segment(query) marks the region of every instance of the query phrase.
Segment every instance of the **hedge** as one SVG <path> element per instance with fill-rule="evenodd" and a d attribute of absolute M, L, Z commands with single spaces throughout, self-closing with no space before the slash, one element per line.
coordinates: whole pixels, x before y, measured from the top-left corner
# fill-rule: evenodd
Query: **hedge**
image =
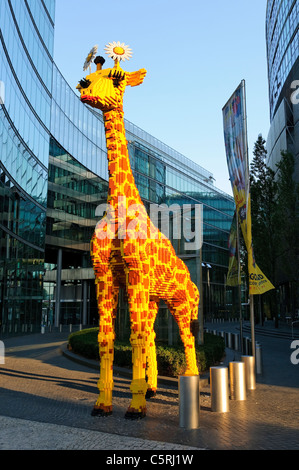
<path fill-rule="evenodd" d="M 156 345 L 157 357 L 158 375 L 174 377 L 184 373 L 186 366 L 185 355 L 183 345 L 178 345 L 177 347 Z M 220 362 L 224 355 L 225 351 L 224 338 L 207 333 L 204 333 L 204 345 L 196 346 L 196 353 L 198 369 L 201 374 L 206 371 L 212 366 Z M 68 346 L 71 351 L 89 359 L 99 360 L 98 333 L 98 328 L 92 328 L 73 333 L 69 337 Z M 129 343 L 120 342 L 116 340 L 114 347 L 114 365 L 121 367 L 131 368 L 132 364 L 132 349 Z"/>

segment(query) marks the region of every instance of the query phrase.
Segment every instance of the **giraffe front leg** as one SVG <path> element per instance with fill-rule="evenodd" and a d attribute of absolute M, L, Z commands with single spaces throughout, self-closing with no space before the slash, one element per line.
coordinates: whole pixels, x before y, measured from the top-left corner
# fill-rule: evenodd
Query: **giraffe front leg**
<path fill-rule="evenodd" d="M 146 417 L 146 402 L 145 397 L 148 386 L 147 385 L 145 377 L 146 359 L 146 336 L 139 331 L 136 332 L 131 334 L 130 340 L 132 347 L 133 376 L 133 379 L 131 383 L 130 388 L 132 395 L 132 399 L 125 416 L 126 419 L 138 419 Z"/>
<path fill-rule="evenodd" d="M 114 340 L 115 340 L 114 326 L 117 304 L 117 296 L 113 288 L 112 277 L 110 273 L 108 273 L 104 282 L 103 278 L 100 282 L 97 282 L 98 304 L 99 312 L 100 315 L 98 341 L 99 345 L 100 367 L 100 377 L 98 383 L 99 395 L 92 412 L 92 415 L 107 416 L 112 414 L 112 403 L 113 379 Z"/>
<path fill-rule="evenodd" d="M 132 398 L 131 403 L 125 415 L 126 419 L 136 419 L 146 417 L 146 402 L 145 397 L 148 386 L 145 378 L 146 368 L 147 349 L 148 339 L 148 329 L 147 325 L 149 298 L 149 293 L 145 286 L 146 283 L 142 276 L 135 273 L 128 278 L 132 278 L 128 288 L 128 294 L 131 322 L 131 333 L 130 340 L 132 347 L 133 379 L 131 383 L 130 389 L 132 393 Z M 134 278 L 134 284 L 131 283 Z"/>
<path fill-rule="evenodd" d="M 100 357 L 100 377 L 98 383 L 99 395 L 97 400 L 92 411 L 92 416 L 107 416 L 112 414 L 112 393 L 114 384 L 113 381 L 113 361 L 114 339 L 114 333 L 107 334 L 102 332 L 98 336 L 99 347 Z M 107 322 L 105 322 L 105 327 L 109 327 Z"/>

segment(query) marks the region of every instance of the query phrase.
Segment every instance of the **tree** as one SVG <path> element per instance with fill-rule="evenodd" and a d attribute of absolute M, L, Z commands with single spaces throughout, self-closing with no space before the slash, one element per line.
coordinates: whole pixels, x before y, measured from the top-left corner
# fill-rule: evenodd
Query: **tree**
<path fill-rule="evenodd" d="M 267 166 L 265 161 L 267 155 L 267 151 L 265 147 L 265 141 L 260 134 L 254 146 L 253 156 L 254 155 L 250 168 L 250 182 L 251 202 L 252 224 L 252 232 L 255 257 L 260 268 L 273 284 L 276 282 L 276 264 L 278 244 L 278 235 L 276 227 L 278 214 L 277 193 L 278 189 L 278 185 L 275 179 L 275 172 Z"/>
<path fill-rule="evenodd" d="M 252 233 L 254 252 L 257 263 L 262 271 L 276 288 L 281 283 L 287 283 L 290 289 L 288 311 L 294 315 L 296 307 L 296 300 L 298 296 L 298 271 L 299 249 L 298 245 L 299 235 L 299 184 L 293 180 L 294 166 L 294 157 L 289 153 L 281 151 L 281 159 L 277 165 L 276 173 L 266 165 L 267 152 L 265 146 L 265 141 L 260 134 L 254 146 L 253 157 L 250 167 L 250 185 L 251 199 Z M 268 303 L 272 314 L 278 321 L 279 303 L 276 297 L 276 290 L 272 290 L 263 295 L 263 301 Z"/>
<path fill-rule="evenodd" d="M 278 215 L 277 196 L 277 192 L 278 188 L 274 171 L 266 165 L 267 151 L 265 147 L 265 141 L 260 133 L 254 146 L 253 155 L 253 159 L 250 166 L 250 181 L 251 203 L 252 229 L 252 235 L 255 259 L 261 270 L 275 287 L 276 281 L 276 268 L 278 244 L 278 233 L 276 224 Z M 258 309 L 255 308 L 255 311 L 261 310 L 262 305 L 267 305 L 270 313 L 276 320 L 276 326 L 278 326 L 278 303 L 276 297 L 276 290 L 272 290 L 261 296 L 255 296 Z"/>

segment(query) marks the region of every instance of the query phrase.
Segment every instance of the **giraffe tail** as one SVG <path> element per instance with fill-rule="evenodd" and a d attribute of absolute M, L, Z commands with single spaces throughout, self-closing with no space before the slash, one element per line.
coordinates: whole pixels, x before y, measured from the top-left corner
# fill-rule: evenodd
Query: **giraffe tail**
<path fill-rule="evenodd" d="M 191 309 L 191 313 L 190 330 L 192 334 L 196 337 L 199 331 L 198 310 L 199 301 L 200 297 L 198 289 L 195 284 L 191 283 L 194 291 L 194 295 L 192 300 Z"/>

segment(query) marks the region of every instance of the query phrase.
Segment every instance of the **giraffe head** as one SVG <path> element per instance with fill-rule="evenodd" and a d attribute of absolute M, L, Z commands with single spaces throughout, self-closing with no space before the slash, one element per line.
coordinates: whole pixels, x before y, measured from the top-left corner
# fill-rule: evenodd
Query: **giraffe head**
<path fill-rule="evenodd" d="M 86 78 L 80 81 L 76 88 L 80 91 L 81 97 L 81 101 L 91 106 L 106 112 L 116 109 L 122 110 L 123 106 L 123 96 L 127 85 L 136 86 L 141 84 L 146 74 L 146 69 L 141 69 L 136 72 L 125 72 L 120 66 L 120 62 L 123 54 L 127 59 L 131 53 L 121 45 L 117 45 L 113 47 L 116 43 L 107 45 L 108 53 L 114 60 L 114 67 L 103 69 L 103 65 L 105 61 L 104 57 L 99 56 L 95 58 L 94 62 L 97 66 L 97 71 L 86 76 Z"/>

